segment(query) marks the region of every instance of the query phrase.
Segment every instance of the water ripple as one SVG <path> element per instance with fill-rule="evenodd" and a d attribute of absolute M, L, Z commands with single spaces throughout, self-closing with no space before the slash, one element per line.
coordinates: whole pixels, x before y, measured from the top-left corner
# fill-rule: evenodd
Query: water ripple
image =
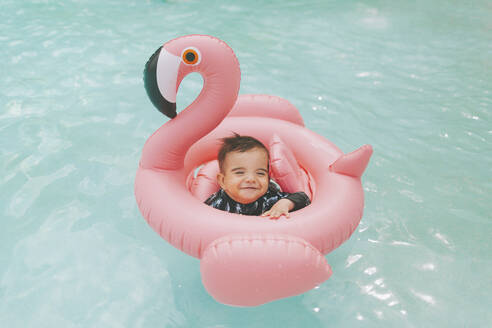
<path fill-rule="evenodd" d="M 29 178 L 12 197 L 7 208 L 7 215 L 17 217 L 23 217 L 26 212 L 32 205 L 40 195 L 43 189 L 57 180 L 66 177 L 75 170 L 75 165 L 65 165 L 65 166 L 51 174 L 50 175 L 34 177 Z"/>

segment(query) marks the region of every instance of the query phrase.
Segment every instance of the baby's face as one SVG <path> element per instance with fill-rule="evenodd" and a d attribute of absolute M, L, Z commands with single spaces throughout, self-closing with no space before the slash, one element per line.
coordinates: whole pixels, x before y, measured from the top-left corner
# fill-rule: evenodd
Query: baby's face
<path fill-rule="evenodd" d="M 227 154 L 223 164 L 223 170 L 218 174 L 217 178 L 220 186 L 233 200 L 243 204 L 247 204 L 255 201 L 267 192 L 269 183 L 268 168 L 268 157 L 265 149 L 254 148 L 244 152 L 233 151 Z"/>

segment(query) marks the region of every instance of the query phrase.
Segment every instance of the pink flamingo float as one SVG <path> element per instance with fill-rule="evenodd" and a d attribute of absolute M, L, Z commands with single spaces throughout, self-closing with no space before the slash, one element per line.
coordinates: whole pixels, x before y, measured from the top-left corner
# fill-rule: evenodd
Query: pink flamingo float
<path fill-rule="evenodd" d="M 372 154 L 372 146 L 366 145 L 346 155 L 329 141 L 305 128 L 299 112 L 287 101 L 277 97 L 262 95 L 247 95 L 238 97 L 240 78 L 239 64 L 231 48 L 224 42 L 211 36 L 191 35 L 171 40 L 158 49 L 147 63 L 144 73 L 145 87 L 152 102 L 161 112 L 172 119 L 160 127 L 145 143 L 135 181 L 135 194 L 140 211 L 151 227 L 173 246 L 190 255 L 200 259 L 200 268 L 204 287 L 217 301 L 234 306 L 255 306 L 281 298 L 300 294 L 313 288 L 329 278 L 332 272 L 324 256 L 347 240 L 359 224 L 363 212 L 364 198 L 360 178 Z M 204 199 L 218 188 L 214 179 L 217 168 L 215 161 L 221 137 L 230 136 L 233 132 L 256 137 L 270 148 L 272 175 L 284 189 L 305 190 L 312 197 L 311 205 L 292 213 L 289 219 L 271 220 L 261 217 L 232 214 L 217 210 L 202 203 Z M 183 78 L 194 71 L 200 73 L 203 79 L 203 88 L 195 101 L 180 113 L 176 113 L 176 93 Z M 202 166 L 195 178 L 194 171 Z"/>

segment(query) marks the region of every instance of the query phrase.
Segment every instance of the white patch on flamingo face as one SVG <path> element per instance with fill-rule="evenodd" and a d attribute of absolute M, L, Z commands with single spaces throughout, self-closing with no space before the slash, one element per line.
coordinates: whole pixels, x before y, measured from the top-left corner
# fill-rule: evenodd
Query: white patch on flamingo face
<path fill-rule="evenodd" d="M 158 87 L 160 92 L 167 101 L 174 103 L 176 102 L 177 85 L 177 79 L 179 67 L 181 61 L 180 57 L 174 55 L 162 48 L 159 56 L 156 70 Z"/>

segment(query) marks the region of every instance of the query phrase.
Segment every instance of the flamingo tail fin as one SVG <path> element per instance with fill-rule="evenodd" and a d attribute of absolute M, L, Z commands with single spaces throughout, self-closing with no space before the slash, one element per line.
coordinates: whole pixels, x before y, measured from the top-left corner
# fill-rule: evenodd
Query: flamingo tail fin
<path fill-rule="evenodd" d="M 354 177 L 359 178 L 361 177 L 368 164 L 370 158 L 373 152 L 372 145 L 365 145 L 350 153 L 343 155 L 334 162 L 330 167 L 330 171 Z"/>

